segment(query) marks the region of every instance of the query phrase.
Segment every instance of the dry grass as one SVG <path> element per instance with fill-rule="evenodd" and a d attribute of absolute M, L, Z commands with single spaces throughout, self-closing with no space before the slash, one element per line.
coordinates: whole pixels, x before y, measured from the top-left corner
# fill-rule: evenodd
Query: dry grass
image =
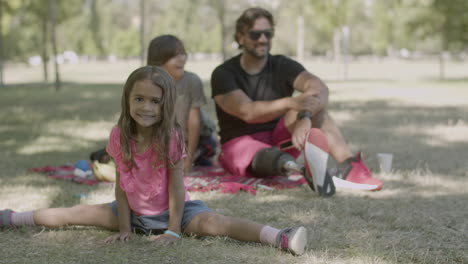
<path fill-rule="evenodd" d="M 411 62 L 380 64 L 380 69 L 374 69 L 375 63 L 354 66 L 352 73 L 356 78 L 350 82 L 332 81 L 327 82 L 332 90 L 330 110 L 354 150 L 363 149 L 367 156 L 366 161 L 380 179 L 385 181 L 385 188 L 379 192 L 361 192 L 341 190 L 334 197 L 327 199 L 317 198 L 306 188 L 270 192 L 260 190 L 255 197 L 247 194 L 227 195 L 215 193 L 193 193 L 191 198 L 202 199 L 214 210 L 223 214 L 247 218 L 278 227 L 301 225 L 307 226 L 310 236 L 309 249 L 304 256 L 294 257 L 267 246 L 240 243 L 227 238 L 183 239 L 178 245 L 167 248 L 157 248 L 147 241 L 145 237 L 137 236 L 128 244 L 105 245 L 101 241 L 110 234 L 106 230 L 83 227 L 68 227 L 57 230 L 45 230 L 39 227 L 0 231 L 0 263 L 257 263 L 468 263 L 468 179 L 468 106 L 467 78 L 457 71 L 459 64 L 453 64 L 453 80 L 442 82 L 429 79 L 432 67 L 419 65 L 416 69 L 404 71 L 405 67 L 415 67 Z M 68 182 L 50 180 L 40 174 L 28 172 L 28 168 L 47 165 L 58 165 L 86 158 L 90 152 L 104 146 L 109 129 L 116 120 L 118 112 L 121 82 L 136 63 L 112 65 L 64 66 L 64 77 L 68 82 L 59 94 L 37 83 L 19 84 L 23 81 L 38 81 L 41 75 L 33 69 L 10 68 L 5 78 L 14 85 L 3 89 L 0 98 L 0 208 L 9 208 L 20 211 L 43 207 L 71 206 L 77 203 L 98 203 L 112 201 L 114 192 L 111 186 L 85 186 Z M 379 174 L 375 155 L 378 151 L 394 153 L 394 171 L 389 174 Z M 215 63 L 199 64 L 196 68 L 205 79 Z M 385 74 L 392 70 L 403 78 L 386 78 Z M 363 79 L 367 71 L 375 73 L 376 80 Z M 324 67 L 319 69 L 318 75 L 334 66 L 326 63 Z M 213 115 L 212 102 L 205 108 Z M 315 64 L 311 63 L 309 69 L 314 72 Z M 105 68 L 108 75 L 98 71 Z"/>

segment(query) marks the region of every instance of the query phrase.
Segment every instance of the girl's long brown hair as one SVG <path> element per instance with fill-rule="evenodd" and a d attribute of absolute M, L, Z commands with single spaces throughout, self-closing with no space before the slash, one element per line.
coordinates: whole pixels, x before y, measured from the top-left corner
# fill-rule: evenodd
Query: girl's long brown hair
<path fill-rule="evenodd" d="M 136 82 L 146 80 L 151 80 L 153 84 L 161 88 L 163 92 L 161 100 L 162 107 L 161 112 L 161 120 L 152 126 L 152 145 L 157 157 L 155 164 L 165 166 L 174 166 L 173 161 L 169 157 L 169 151 L 170 141 L 174 131 L 177 132 L 177 156 L 181 157 L 184 146 L 183 136 L 180 125 L 176 121 L 174 108 L 176 95 L 175 86 L 174 82 L 168 73 L 160 67 L 154 66 L 144 66 L 133 71 L 128 78 L 123 89 L 121 101 L 121 114 L 117 125 L 120 130 L 120 140 L 123 159 L 131 169 L 135 165 L 131 147 L 131 139 L 135 137 L 137 132 L 136 123 L 130 115 L 129 102 L 130 94 Z"/>

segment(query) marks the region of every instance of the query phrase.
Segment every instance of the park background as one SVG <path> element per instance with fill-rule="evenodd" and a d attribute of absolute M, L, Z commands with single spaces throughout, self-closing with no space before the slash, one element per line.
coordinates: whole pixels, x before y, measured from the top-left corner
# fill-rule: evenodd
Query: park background
<path fill-rule="evenodd" d="M 468 263 L 468 159 L 468 0 L 289 0 L 254 1 L 192 0 L 138 0 L 0 0 L 0 209 L 9 208 L 20 211 L 43 207 L 71 206 L 77 203 L 101 203 L 113 200 L 113 187 L 108 185 L 86 186 L 64 181 L 55 181 L 27 169 L 48 165 L 57 166 L 87 158 L 89 153 L 105 145 L 110 129 L 117 122 L 123 83 L 131 71 L 145 63 L 145 51 L 150 40 L 160 34 L 173 33 L 184 41 L 190 58 L 185 69 L 196 73 L 202 78 L 208 102 L 203 108 L 215 119 L 209 81 L 212 70 L 226 59 L 238 53 L 233 37 L 235 20 L 247 6 L 261 6 L 272 11 L 277 23 L 272 53 L 288 55 L 300 61 L 311 72 L 323 79 L 330 89 L 330 111 L 354 151 L 363 150 L 367 163 L 377 177 L 385 182 L 384 190 L 377 192 L 361 192 L 341 190 L 332 198 L 325 199 L 314 196 L 307 187 L 278 191 L 259 190 L 256 196 L 248 194 L 191 193 L 192 198 L 202 199 L 215 211 L 227 215 L 243 217 L 274 226 L 305 225 L 310 233 L 309 249 L 304 256 L 294 257 L 267 246 L 240 243 L 225 238 L 185 239 L 175 247 L 157 248 L 139 235 L 129 244 L 104 245 L 101 241 L 111 233 L 95 228 L 77 227 L 54 230 L 35 228 L 0 231 L 0 263 L 136 263 L 373 263 Z M 381 152 L 394 153 L 393 172 L 380 173 L 375 154 Z"/>

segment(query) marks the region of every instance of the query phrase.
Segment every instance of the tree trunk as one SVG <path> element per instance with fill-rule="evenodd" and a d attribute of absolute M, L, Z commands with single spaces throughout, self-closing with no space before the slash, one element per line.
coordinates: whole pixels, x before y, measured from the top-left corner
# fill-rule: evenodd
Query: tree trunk
<path fill-rule="evenodd" d="M 98 57 L 102 58 L 105 54 L 102 37 L 101 34 L 101 22 L 98 9 L 97 2 L 99 0 L 92 0 L 90 10 L 91 11 L 90 28 L 92 35 L 92 37 L 98 51 Z"/>
<path fill-rule="evenodd" d="M 56 32 L 56 23 L 55 4 L 55 0 L 50 0 L 49 5 L 50 3 L 50 12 L 51 32 L 51 37 L 52 47 L 54 58 L 55 79 L 55 87 L 56 91 L 59 91 L 61 86 L 59 70 L 59 65 L 57 59 L 58 51 L 57 53 Z"/>
<path fill-rule="evenodd" d="M 445 56 L 445 51 L 442 50 L 439 54 L 439 78 L 440 80 L 444 80 L 445 78 L 445 61 L 444 54 Z"/>
<path fill-rule="evenodd" d="M 297 52 L 296 56 L 298 61 L 303 62 L 304 60 L 304 17 L 301 15 L 297 17 L 297 42 Z"/>
<path fill-rule="evenodd" d="M 341 52 L 342 54 L 341 47 L 341 32 L 339 28 L 335 29 L 333 40 L 334 54 L 334 58 L 337 68 L 337 78 L 339 79 L 341 75 Z"/>
<path fill-rule="evenodd" d="M 347 80 L 348 78 L 348 74 L 349 54 L 349 38 L 350 30 L 349 26 L 343 26 L 341 31 L 342 33 L 342 49 L 343 57 L 342 55 L 343 61 L 343 80 Z"/>
<path fill-rule="evenodd" d="M 141 64 L 142 66 L 145 65 L 145 51 L 146 47 L 145 40 L 144 35 L 145 37 L 145 0 L 140 0 L 140 44 L 141 48 L 140 55 Z"/>
<path fill-rule="evenodd" d="M 43 69 L 44 84 L 47 86 L 49 80 L 48 79 L 48 62 L 49 60 L 47 42 L 48 44 L 48 19 L 46 14 L 44 13 L 42 17 L 42 49 L 41 53 Z"/>
<path fill-rule="evenodd" d="M 221 50 L 223 61 L 225 61 L 227 57 L 225 46 L 225 37 L 226 33 L 225 18 L 225 0 L 219 0 L 217 8 L 218 10 L 218 18 L 220 22 L 221 28 Z"/>
<path fill-rule="evenodd" d="M 2 87 L 4 86 L 3 77 L 4 59 L 3 33 L 3 22 L 2 24 L 3 18 L 3 0 L 0 0 L 0 87 Z"/>

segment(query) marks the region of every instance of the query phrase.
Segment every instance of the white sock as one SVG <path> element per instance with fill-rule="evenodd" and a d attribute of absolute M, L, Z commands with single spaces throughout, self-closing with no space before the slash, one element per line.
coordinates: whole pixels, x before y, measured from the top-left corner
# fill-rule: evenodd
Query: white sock
<path fill-rule="evenodd" d="M 274 246 L 276 246 L 276 238 L 280 230 L 272 227 L 270 226 L 264 226 L 261 230 L 260 234 L 259 239 L 261 243 L 270 244 Z"/>
<path fill-rule="evenodd" d="M 12 213 L 11 220 L 12 223 L 11 224 L 18 227 L 21 226 L 34 226 L 35 224 L 33 216 L 33 211 L 26 211 L 28 212 L 24 212 L 16 213 L 17 212 Z"/>

